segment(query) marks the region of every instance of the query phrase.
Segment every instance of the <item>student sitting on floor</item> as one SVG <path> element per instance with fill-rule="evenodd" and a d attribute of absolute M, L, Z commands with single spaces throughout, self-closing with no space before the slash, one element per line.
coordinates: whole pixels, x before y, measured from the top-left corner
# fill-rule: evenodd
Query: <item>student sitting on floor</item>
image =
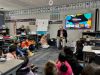
<path fill-rule="evenodd" d="M 6 55 L 5 53 L 7 60 L 16 59 L 17 59 L 16 51 L 17 47 L 18 46 L 12 45 L 9 47 L 9 51 Z"/>
<path fill-rule="evenodd" d="M 73 52 L 70 47 L 65 46 L 63 52 L 62 51 L 59 55 L 65 54 L 66 57 L 66 61 L 71 65 L 74 75 L 79 75 L 82 71 L 83 67 L 79 64 L 76 58 L 74 57 Z"/>
<path fill-rule="evenodd" d="M 46 48 L 50 47 L 48 44 L 47 39 L 47 35 L 43 35 L 40 40 L 40 45 L 41 43 L 42 48 Z"/>
<path fill-rule="evenodd" d="M 55 62 L 51 61 L 48 61 L 45 65 L 44 71 L 44 75 L 58 75 L 57 72 L 57 70 Z"/>
<path fill-rule="evenodd" d="M 16 51 L 16 55 L 22 57 L 24 57 L 26 54 L 26 52 L 22 51 L 21 47 L 20 46 L 20 42 L 15 41 L 13 45 L 15 45 L 17 47 Z"/>
<path fill-rule="evenodd" d="M 58 69 L 58 75 L 73 75 L 73 72 L 71 67 L 67 61 L 66 60 L 66 59 L 65 55 L 59 55 L 58 60 L 56 64 L 56 65 Z"/>
<path fill-rule="evenodd" d="M 36 42 L 30 38 L 29 37 L 27 41 L 28 43 L 28 49 L 32 52 L 35 50 Z"/>
<path fill-rule="evenodd" d="M 80 41 L 79 39 L 76 43 L 76 53 L 75 54 L 77 59 L 79 60 L 83 60 L 83 50 L 82 52 L 83 48 L 84 45 L 83 45 L 85 41 L 85 39 L 81 38 L 80 37 Z"/>
<path fill-rule="evenodd" d="M 31 45 L 35 46 L 36 42 L 34 40 L 30 39 L 28 39 L 26 38 L 23 42 L 22 40 L 21 47 L 23 48 L 27 48 Z"/>
<path fill-rule="evenodd" d="M 17 74 L 18 75 L 35 75 L 33 71 L 34 71 L 38 68 L 36 67 L 32 64 L 29 63 L 29 59 L 26 55 L 26 57 L 24 57 L 24 62 L 20 68 L 18 69 Z"/>
<path fill-rule="evenodd" d="M 24 40 L 21 44 L 22 49 L 28 52 L 28 56 L 33 56 L 32 50 L 31 52 L 29 49 L 30 45 L 34 44 L 31 42 L 33 41 L 29 41 L 27 38 L 26 40 Z"/>
<path fill-rule="evenodd" d="M 24 62 L 20 69 L 21 69 L 21 73 L 20 71 L 21 74 L 18 73 L 17 75 L 34 75 L 33 71 L 32 73 L 32 68 L 30 67 L 33 65 L 29 63 L 29 58 L 28 57 L 24 57 Z M 7 61 L 8 60 L 18 59 L 18 58 L 16 54 L 17 46 L 13 45 L 12 44 L 9 48 L 9 53 L 6 54 Z"/>
<path fill-rule="evenodd" d="M 21 42 L 21 46 L 24 50 L 24 48 L 28 48 L 29 47 L 28 40 L 27 38 Z"/>
<path fill-rule="evenodd" d="M 21 57 L 25 57 L 23 56 L 27 55 L 27 51 L 23 50 L 20 45 L 20 42 L 16 41 L 12 41 L 14 42 L 10 45 L 13 46 L 17 47 L 16 51 L 16 55 Z"/>

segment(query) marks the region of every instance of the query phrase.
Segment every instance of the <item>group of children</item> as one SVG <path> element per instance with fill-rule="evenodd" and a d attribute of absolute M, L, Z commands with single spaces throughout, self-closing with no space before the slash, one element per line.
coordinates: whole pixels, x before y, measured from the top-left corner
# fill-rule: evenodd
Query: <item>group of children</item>
<path fill-rule="evenodd" d="M 24 61 L 24 62 L 20 68 L 18 69 L 17 74 L 18 75 L 33 75 L 35 74 L 31 71 L 36 71 L 34 70 L 38 68 L 32 64 L 30 64 L 29 59 L 29 57 L 34 55 L 34 51 L 36 47 L 36 43 L 33 39 L 27 38 L 26 38 L 24 39 L 20 42 L 18 41 L 12 41 L 11 46 L 10 44 L 9 49 L 7 53 L 3 54 L 6 58 L 8 60 L 19 59 L 23 59 Z M 43 48 L 46 48 L 50 46 L 48 45 L 47 40 L 45 34 L 44 36 L 42 36 L 39 43 L 40 43 Z"/>
<path fill-rule="evenodd" d="M 73 54 L 73 49 L 72 51 L 71 47 L 69 47 L 65 46 L 61 52 L 59 53 L 58 58 L 56 61 L 51 61 L 51 60 L 46 63 L 44 67 L 44 75 L 81 75 L 79 74 L 84 75 L 86 75 L 84 71 L 85 71 L 81 65 L 79 63 L 77 59 L 80 59 L 78 58 L 77 58 L 76 54 Z M 21 59 L 24 59 L 24 62 L 20 68 L 18 69 L 17 74 L 18 75 L 35 75 L 34 72 L 35 68 L 36 69 L 38 68 L 29 62 L 29 58 L 27 57 L 32 56 L 33 56 L 33 50 L 34 52 L 36 42 L 34 40 L 30 39 L 25 39 L 21 42 L 13 41 L 13 42 L 9 48 L 9 52 L 3 55 L 5 55 L 7 59 L 7 60 L 18 59 L 20 59 L 21 56 Z M 46 36 L 45 35 L 41 37 L 40 42 L 43 47 L 44 45 L 44 48 L 49 47 L 48 43 L 47 42 Z M 80 50 L 78 51 L 77 52 L 77 53 L 81 53 L 79 52 L 83 47 L 83 44 L 82 47 L 80 41 L 79 43 L 78 41 L 77 44 L 80 44 L 80 45 L 77 50 Z"/>
<path fill-rule="evenodd" d="M 73 52 L 70 47 L 65 46 L 62 52 L 60 53 L 56 62 L 52 61 L 49 61 L 46 63 L 44 71 L 45 75 L 80 75 L 82 71 L 83 67 L 79 64 L 76 58 L 74 57 Z"/>
<path fill-rule="evenodd" d="M 30 62 L 29 61 L 29 57 L 33 55 L 33 53 L 32 53 L 34 49 L 34 46 L 35 42 L 34 41 L 30 39 L 28 39 L 24 40 L 24 41 L 20 43 L 21 42 L 13 41 L 13 42 L 9 48 L 9 52 L 1 55 L 5 56 L 8 61 L 10 60 L 19 59 L 23 60 L 24 62 L 20 68 L 18 70 L 16 75 L 34 75 L 33 71 L 37 68 L 37 67 Z"/>
<path fill-rule="evenodd" d="M 78 62 L 76 57 L 74 56 L 73 51 L 71 48 L 72 47 L 67 47 L 66 45 L 60 53 L 59 52 L 58 58 L 56 62 L 52 61 L 48 61 L 45 65 L 44 70 L 44 75 L 80 75 L 83 69 L 83 68 Z M 8 60 L 15 59 L 19 59 L 20 57 L 24 58 L 24 63 L 18 71 L 17 73 L 19 73 L 16 75 L 34 75 L 34 73 L 32 71 L 32 67 L 34 67 L 33 65 L 29 63 L 29 58 L 27 57 L 32 56 L 33 56 L 34 52 L 33 54 L 35 48 L 36 42 L 34 40 L 27 38 L 25 39 L 21 42 L 13 41 L 13 42 L 9 48 L 9 52 L 5 54 L 5 55 Z M 42 48 L 48 48 L 49 46 L 47 40 L 47 36 L 45 35 L 44 34 L 41 38 L 39 43 L 41 44 Z"/>
<path fill-rule="evenodd" d="M 45 66 L 44 71 L 45 75 L 79 75 L 81 73 L 82 69 L 83 69 L 75 58 L 73 54 L 73 52 L 70 47 L 65 46 L 63 49 L 63 51 L 59 53 L 59 54 L 58 58 L 56 62 L 50 61 L 47 62 Z M 28 55 L 29 57 L 34 49 L 35 43 L 34 41 L 30 39 L 27 39 L 22 42 L 21 43 L 19 42 L 14 41 L 10 47 L 9 48 L 9 52 L 5 54 L 7 59 L 9 60 L 14 59 L 19 59 L 19 56 L 23 57 L 25 62 L 24 63 L 18 71 L 17 73 L 19 73 L 16 75 L 23 75 L 21 74 L 26 75 L 34 75 L 34 73 L 32 71 L 32 63 L 30 66 L 29 62 Z"/>
<path fill-rule="evenodd" d="M 37 44 L 35 40 L 31 39 L 31 37 L 27 38 L 25 38 L 21 41 L 16 41 L 14 40 L 12 41 L 10 46 L 9 47 L 8 53 L 6 53 L 6 57 L 9 59 L 12 58 L 10 59 L 15 58 L 16 58 L 16 56 L 20 57 L 29 56 L 29 57 L 34 55 L 34 51 L 36 47 Z M 43 35 L 40 39 L 38 43 L 40 44 L 42 48 L 48 48 L 49 46 L 47 40 L 47 36 L 45 35 Z M 15 56 L 15 54 L 16 54 L 16 55 Z"/>

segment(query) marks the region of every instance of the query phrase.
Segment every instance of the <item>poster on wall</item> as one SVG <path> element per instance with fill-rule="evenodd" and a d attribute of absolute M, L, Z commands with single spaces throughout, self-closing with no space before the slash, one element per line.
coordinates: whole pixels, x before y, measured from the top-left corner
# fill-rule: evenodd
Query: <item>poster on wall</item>
<path fill-rule="evenodd" d="M 48 31 L 48 20 L 46 19 L 37 19 L 36 22 L 37 27 L 37 31 Z"/>

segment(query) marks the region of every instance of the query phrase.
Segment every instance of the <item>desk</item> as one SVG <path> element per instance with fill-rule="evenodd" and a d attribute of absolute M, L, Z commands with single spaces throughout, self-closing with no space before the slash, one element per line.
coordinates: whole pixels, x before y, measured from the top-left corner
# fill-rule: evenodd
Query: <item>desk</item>
<path fill-rule="evenodd" d="M 91 57 L 95 57 L 95 55 L 100 54 L 100 50 L 92 50 L 92 46 L 84 46 L 83 49 L 84 54 L 83 57 L 84 62 L 89 62 L 89 58 Z M 85 66 L 85 63 L 84 64 Z"/>
<path fill-rule="evenodd" d="M 100 54 L 100 50 L 94 50 L 93 51 L 92 46 L 84 46 L 83 48 L 83 52 L 91 52 L 96 54 Z"/>
<path fill-rule="evenodd" d="M 5 62 L 0 62 L 0 72 L 1 74 L 0 75 L 16 75 L 16 72 L 17 70 L 21 65 L 24 61 L 22 60 L 8 60 Z"/>

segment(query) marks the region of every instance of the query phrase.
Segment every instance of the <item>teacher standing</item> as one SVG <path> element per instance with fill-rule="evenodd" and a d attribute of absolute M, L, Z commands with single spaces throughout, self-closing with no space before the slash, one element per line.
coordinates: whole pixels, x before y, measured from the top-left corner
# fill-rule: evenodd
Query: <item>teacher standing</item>
<path fill-rule="evenodd" d="M 59 25 L 59 30 L 57 32 L 57 46 L 58 50 L 62 45 L 63 48 L 66 44 L 67 40 L 67 31 L 63 28 L 62 24 L 60 27 Z"/>

